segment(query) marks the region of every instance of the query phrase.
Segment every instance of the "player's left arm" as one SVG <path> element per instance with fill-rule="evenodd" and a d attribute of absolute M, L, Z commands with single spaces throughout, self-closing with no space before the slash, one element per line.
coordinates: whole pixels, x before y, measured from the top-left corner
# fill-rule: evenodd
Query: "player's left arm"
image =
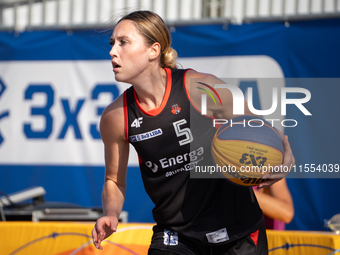
<path fill-rule="evenodd" d="M 209 90 L 213 96 L 215 96 L 211 90 L 207 85 L 215 89 L 221 100 L 220 102 L 215 99 L 207 95 L 207 110 L 206 115 L 218 119 L 224 119 L 228 120 L 240 115 L 234 115 L 233 110 L 233 96 L 230 90 L 225 88 L 214 88 L 216 84 L 225 84 L 225 82 L 210 74 L 200 73 L 193 70 L 189 70 L 186 75 L 186 90 L 189 96 L 189 98 L 194 107 L 199 110 L 201 109 L 201 96 L 206 93 L 203 89 Z M 279 131 L 283 141 L 284 149 L 284 154 L 283 163 L 279 166 L 277 166 L 280 171 L 264 174 L 263 177 L 269 180 L 261 183 L 258 188 L 260 188 L 269 186 L 285 177 L 290 171 L 295 164 L 295 160 L 287 136 L 285 136 Z M 251 115 L 262 118 L 256 115 L 255 115 L 249 110 L 247 102 L 244 100 L 244 115 Z"/>
<path fill-rule="evenodd" d="M 202 107 L 202 102 L 201 102 L 203 94 L 207 95 L 206 98 L 206 107 L 207 111 L 204 115 L 218 119 L 224 119 L 228 120 L 237 116 L 233 114 L 233 98 L 232 94 L 230 90 L 225 88 L 215 88 L 215 84 L 226 84 L 225 82 L 217 78 L 216 76 L 209 74 L 197 72 L 193 70 L 187 71 L 185 80 L 186 90 L 189 97 L 191 103 L 197 110 L 201 111 Z M 209 92 L 210 96 L 206 94 Z M 245 105 L 248 109 L 246 103 Z"/>

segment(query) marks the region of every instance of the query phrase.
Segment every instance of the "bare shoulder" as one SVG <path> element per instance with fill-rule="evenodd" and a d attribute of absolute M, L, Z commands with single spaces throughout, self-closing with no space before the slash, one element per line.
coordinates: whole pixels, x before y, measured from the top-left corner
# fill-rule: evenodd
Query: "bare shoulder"
<path fill-rule="evenodd" d="M 124 122 L 124 94 L 121 94 L 118 98 L 105 108 L 102 114 L 100 124 L 100 131 L 103 142 L 108 142 L 113 139 L 125 139 Z"/>
<path fill-rule="evenodd" d="M 208 73 L 199 72 L 195 70 L 191 69 L 190 68 L 187 72 L 187 76 L 191 76 L 191 78 L 208 78 L 217 77 L 213 75 Z"/>
<path fill-rule="evenodd" d="M 211 74 L 207 73 L 198 72 L 194 70 L 191 69 L 187 71 L 185 79 L 186 79 L 186 84 L 189 85 L 190 85 L 190 79 L 194 78 L 195 79 L 202 79 L 202 81 L 206 79 L 208 80 L 211 79 L 217 79 L 217 77 Z"/>
<path fill-rule="evenodd" d="M 191 97 L 192 100 L 196 101 L 198 98 L 195 97 L 200 95 L 199 94 L 193 92 L 197 92 L 198 91 L 194 90 L 195 86 L 200 85 L 199 82 L 202 83 L 209 83 L 207 84 L 214 82 L 217 78 L 213 75 L 206 73 L 197 72 L 197 71 L 191 69 L 186 72 L 185 81 L 185 88 L 187 92 Z"/>
<path fill-rule="evenodd" d="M 186 75 L 185 80 L 185 87 L 188 95 L 191 102 L 197 109 L 201 109 L 201 100 L 202 94 L 209 93 L 213 93 L 214 95 L 207 98 L 207 104 L 206 106 L 207 110 L 205 115 L 209 116 L 213 116 L 217 118 L 229 119 L 233 117 L 232 110 L 232 96 L 231 92 L 227 89 L 220 88 L 216 88 L 215 84 L 225 84 L 225 82 L 214 75 L 206 73 L 197 72 L 193 70 L 189 70 Z M 218 104 L 213 97 L 217 96 L 219 103 Z"/>

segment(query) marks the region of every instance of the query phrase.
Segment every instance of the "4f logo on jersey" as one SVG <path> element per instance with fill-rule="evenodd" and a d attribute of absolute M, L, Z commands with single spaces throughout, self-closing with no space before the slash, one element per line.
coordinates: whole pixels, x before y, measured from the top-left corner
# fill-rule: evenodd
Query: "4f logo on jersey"
<path fill-rule="evenodd" d="M 140 118 L 137 118 L 132 122 L 131 127 L 139 128 L 141 126 L 143 119 L 143 117 L 138 117 Z"/>

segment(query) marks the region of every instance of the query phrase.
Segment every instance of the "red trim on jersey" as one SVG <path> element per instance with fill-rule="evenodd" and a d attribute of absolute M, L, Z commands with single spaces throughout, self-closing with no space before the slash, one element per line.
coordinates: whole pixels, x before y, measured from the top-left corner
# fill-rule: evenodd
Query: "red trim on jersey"
<path fill-rule="evenodd" d="M 123 100 L 124 116 L 125 137 L 126 141 L 130 142 L 129 141 L 128 136 L 128 117 L 127 100 L 127 95 L 126 91 L 124 91 Z"/>
<path fill-rule="evenodd" d="M 144 162 L 140 156 L 139 157 L 139 153 L 138 156 L 139 166 Z"/>
<path fill-rule="evenodd" d="M 257 245 L 259 233 L 259 230 L 256 230 L 256 231 L 250 234 L 250 237 L 253 241 L 256 247 Z"/>
<path fill-rule="evenodd" d="M 193 69 L 189 69 L 185 72 L 184 77 L 184 86 L 186 94 L 191 104 L 190 94 L 188 92 L 186 82 L 186 78 L 187 72 L 191 70 L 194 71 Z"/>
<path fill-rule="evenodd" d="M 166 72 L 167 77 L 166 80 L 166 87 L 165 92 L 161 105 L 158 107 L 149 111 L 145 111 L 141 106 L 138 100 L 135 90 L 134 91 L 134 97 L 137 105 L 140 110 L 145 114 L 151 116 L 155 116 L 159 114 L 164 108 L 168 101 L 170 95 L 172 84 L 172 74 L 170 69 L 168 68 L 164 68 Z"/>

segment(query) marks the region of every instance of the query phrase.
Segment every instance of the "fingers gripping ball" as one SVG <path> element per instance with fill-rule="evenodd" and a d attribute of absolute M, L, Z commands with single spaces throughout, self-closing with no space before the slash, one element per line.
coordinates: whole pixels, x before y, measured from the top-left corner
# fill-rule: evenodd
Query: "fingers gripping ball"
<path fill-rule="evenodd" d="M 239 116 L 230 120 L 219 128 L 214 137 L 211 145 L 212 151 L 212 156 L 216 167 L 223 176 L 233 183 L 243 186 L 255 186 L 264 181 L 262 174 L 273 171 L 274 167 L 282 163 L 284 151 L 282 139 L 278 131 L 268 122 L 263 119 L 258 118 L 254 116 Z"/>

